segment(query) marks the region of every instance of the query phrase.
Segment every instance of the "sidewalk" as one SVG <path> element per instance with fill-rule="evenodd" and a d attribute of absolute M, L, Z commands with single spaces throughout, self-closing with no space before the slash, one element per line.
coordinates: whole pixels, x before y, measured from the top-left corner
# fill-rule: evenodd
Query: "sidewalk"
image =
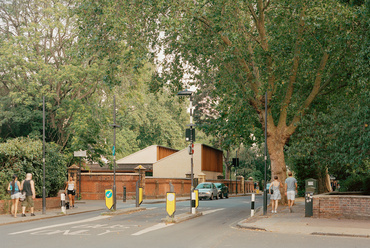
<path fill-rule="evenodd" d="M 277 214 L 271 212 L 271 206 L 268 207 L 267 213 L 264 217 L 262 208 L 259 208 L 255 216 L 244 220 L 238 223 L 238 227 L 253 230 L 281 233 L 317 235 L 344 236 L 370 238 L 370 220 L 331 219 L 322 219 L 309 217 L 305 217 L 305 205 L 304 198 L 298 198 L 295 205 L 293 207 L 293 213 L 289 213 L 289 208 L 286 206 L 279 206 Z"/>

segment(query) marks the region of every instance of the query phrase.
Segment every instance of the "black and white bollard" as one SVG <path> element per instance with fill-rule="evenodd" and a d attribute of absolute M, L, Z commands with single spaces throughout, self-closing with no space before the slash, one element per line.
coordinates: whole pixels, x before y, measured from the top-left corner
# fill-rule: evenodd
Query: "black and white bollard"
<path fill-rule="evenodd" d="M 63 192 L 61 195 L 61 212 L 64 214 L 66 214 L 66 208 L 65 195 Z"/>
<path fill-rule="evenodd" d="M 195 209 L 196 205 L 196 198 L 195 200 L 196 196 L 196 194 L 193 190 L 191 193 L 191 201 L 192 209 L 191 207 L 192 213 L 192 214 L 196 214 L 196 207 Z"/>
<path fill-rule="evenodd" d="M 255 195 L 253 192 L 252 194 L 251 198 L 252 196 L 251 203 L 251 217 L 253 217 L 255 212 Z"/>

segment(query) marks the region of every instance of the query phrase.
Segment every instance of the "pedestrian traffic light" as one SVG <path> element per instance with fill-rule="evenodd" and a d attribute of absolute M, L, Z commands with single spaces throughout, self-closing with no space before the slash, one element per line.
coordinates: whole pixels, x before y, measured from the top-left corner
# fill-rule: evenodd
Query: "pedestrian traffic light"
<path fill-rule="evenodd" d="M 194 153 L 194 144 L 193 143 L 188 146 L 188 151 L 189 155 L 195 154 Z"/>

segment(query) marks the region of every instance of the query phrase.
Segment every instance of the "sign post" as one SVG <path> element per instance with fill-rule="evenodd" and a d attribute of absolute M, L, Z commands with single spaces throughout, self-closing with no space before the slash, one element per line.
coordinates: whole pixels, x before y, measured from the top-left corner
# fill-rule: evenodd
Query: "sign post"
<path fill-rule="evenodd" d="M 105 191 L 105 199 L 106 207 L 109 209 L 111 209 L 113 205 L 113 193 L 112 189 L 108 189 L 106 190 Z"/>
<path fill-rule="evenodd" d="M 81 199 L 81 157 L 85 157 L 87 156 L 86 153 L 86 149 L 85 151 L 79 150 L 81 151 L 75 151 L 74 153 L 74 157 L 80 157 L 79 166 L 79 176 L 78 174 L 79 180 L 79 199 Z"/>
<path fill-rule="evenodd" d="M 166 202 L 166 210 L 169 216 L 170 217 L 174 217 L 174 214 L 176 210 L 176 196 L 174 192 L 169 192 L 167 193 Z"/>

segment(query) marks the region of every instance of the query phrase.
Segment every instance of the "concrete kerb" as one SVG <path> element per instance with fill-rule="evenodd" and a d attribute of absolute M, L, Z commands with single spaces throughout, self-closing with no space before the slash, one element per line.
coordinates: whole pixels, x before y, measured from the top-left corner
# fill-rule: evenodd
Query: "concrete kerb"
<path fill-rule="evenodd" d="M 241 221 L 237 223 L 237 227 L 241 228 L 246 229 L 257 231 L 268 231 L 264 228 L 251 226 L 245 223 L 250 223 L 254 222 L 259 218 L 261 218 L 261 215 L 262 211 L 261 211 L 263 207 L 259 207 L 256 209 L 255 216 L 251 217 L 248 218 Z"/>
<path fill-rule="evenodd" d="M 102 215 L 109 215 L 113 216 L 118 215 L 129 214 L 133 213 L 148 210 L 144 207 L 134 207 L 136 208 L 131 208 L 115 210 L 116 211 L 112 210 L 108 210 L 108 211 L 101 214 Z"/>

